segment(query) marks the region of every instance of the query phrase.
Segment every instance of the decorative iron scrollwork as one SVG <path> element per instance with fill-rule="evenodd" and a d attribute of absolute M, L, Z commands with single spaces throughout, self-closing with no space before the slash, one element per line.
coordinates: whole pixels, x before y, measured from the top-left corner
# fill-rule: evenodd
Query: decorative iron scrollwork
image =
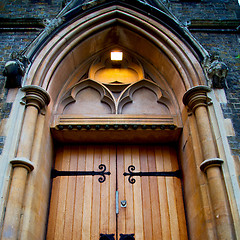
<path fill-rule="evenodd" d="M 98 240 L 116 240 L 114 238 L 114 234 L 100 234 L 100 239 Z"/>
<path fill-rule="evenodd" d="M 108 175 L 112 174 L 110 172 L 106 172 L 106 166 L 104 164 L 100 164 L 98 168 L 102 171 L 59 171 L 55 169 L 52 170 L 52 178 L 54 178 L 60 176 L 91 176 L 100 175 L 100 177 L 98 179 L 99 182 L 102 183 L 106 180 L 106 176 L 104 175 Z"/>
<path fill-rule="evenodd" d="M 134 235 L 135 234 L 120 234 L 120 240 L 135 240 Z"/>
<path fill-rule="evenodd" d="M 124 172 L 123 175 L 125 176 L 129 176 L 128 179 L 129 183 L 134 184 L 136 181 L 136 179 L 132 177 L 137 176 L 141 176 L 139 177 L 146 176 L 157 176 L 174 177 L 181 178 L 181 174 L 180 170 L 173 171 L 161 172 L 132 172 L 135 170 L 135 166 L 131 165 L 128 168 L 128 172 Z"/>

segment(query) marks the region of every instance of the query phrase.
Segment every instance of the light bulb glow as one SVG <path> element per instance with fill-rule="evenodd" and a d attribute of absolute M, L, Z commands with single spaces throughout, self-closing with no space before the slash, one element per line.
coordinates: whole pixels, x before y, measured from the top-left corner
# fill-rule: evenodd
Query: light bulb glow
<path fill-rule="evenodd" d="M 122 61 L 123 57 L 123 53 L 119 51 L 115 51 L 111 52 L 111 60 L 114 61 Z"/>

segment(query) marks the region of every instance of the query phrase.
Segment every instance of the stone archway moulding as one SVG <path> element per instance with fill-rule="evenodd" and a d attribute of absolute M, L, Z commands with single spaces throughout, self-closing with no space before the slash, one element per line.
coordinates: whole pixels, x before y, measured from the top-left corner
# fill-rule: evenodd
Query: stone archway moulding
<path fill-rule="evenodd" d="M 184 42 L 165 27 L 155 21 L 140 14 L 134 11 L 125 9 L 120 6 L 114 6 L 99 11 L 89 15 L 85 18 L 77 20 L 61 31 L 50 40 L 41 50 L 38 54 L 38 58 L 34 60 L 26 76 L 25 85 L 38 85 L 51 92 L 51 81 L 54 81 L 53 77 L 59 64 L 63 64 L 65 58 L 72 63 L 71 68 L 68 64 L 69 69 L 64 69 L 69 76 L 76 67 L 86 59 L 90 58 L 103 49 L 115 45 L 119 45 L 128 49 L 142 57 L 147 61 L 152 62 L 148 52 L 144 52 L 144 49 L 138 48 L 137 43 L 128 39 L 124 43 L 124 39 L 113 36 L 114 40 L 107 34 L 115 34 L 110 32 L 114 26 L 119 26 L 120 30 L 117 33 L 124 31 L 124 33 L 137 33 L 134 40 L 138 37 L 145 39 L 143 43 L 150 46 L 154 56 L 158 58 L 159 62 L 168 60 L 170 68 L 175 69 L 174 75 L 170 77 L 171 71 L 162 69 L 162 73 L 166 79 L 173 77 L 178 74 L 179 84 L 184 86 L 185 90 L 192 86 L 196 86 L 200 84 L 205 84 L 205 77 L 201 66 L 198 60 L 189 47 Z M 78 45 L 82 44 L 86 41 L 85 47 L 93 45 L 92 41 L 96 42 L 95 46 L 85 49 L 81 49 L 82 55 L 85 59 L 81 59 L 81 56 L 75 56 L 79 52 L 74 52 Z M 104 39 L 104 43 L 97 39 L 105 33 L 104 37 L 108 37 L 110 39 Z M 168 84 L 176 91 L 176 86 L 169 80 Z M 161 66 L 156 67 L 161 69 Z M 91 37 L 95 38 L 93 41 Z M 86 39 L 90 39 L 88 42 Z"/>

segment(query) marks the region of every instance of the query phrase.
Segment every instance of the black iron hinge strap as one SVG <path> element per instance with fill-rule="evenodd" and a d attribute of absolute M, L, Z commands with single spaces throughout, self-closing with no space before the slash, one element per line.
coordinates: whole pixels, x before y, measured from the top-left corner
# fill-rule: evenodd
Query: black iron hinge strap
<path fill-rule="evenodd" d="M 110 172 L 106 172 L 106 166 L 104 164 L 100 164 L 99 167 L 99 169 L 102 171 L 59 171 L 55 169 L 52 169 L 52 173 L 51 174 L 52 178 L 55 178 L 59 176 L 92 176 L 99 175 L 100 177 L 98 179 L 99 182 L 102 183 L 106 180 L 106 176 L 104 175 L 108 175 L 112 174 Z"/>
<path fill-rule="evenodd" d="M 132 177 L 137 176 L 141 176 L 139 177 L 146 176 L 154 176 L 159 177 L 157 176 L 170 177 L 174 177 L 181 178 L 181 174 L 180 170 L 173 171 L 159 172 L 132 172 L 135 170 L 135 166 L 131 165 L 128 168 L 128 172 L 124 172 L 123 175 L 125 176 L 129 176 L 128 179 L 128 181 L 132 184 L 133 184 L 137 181 Z"/>

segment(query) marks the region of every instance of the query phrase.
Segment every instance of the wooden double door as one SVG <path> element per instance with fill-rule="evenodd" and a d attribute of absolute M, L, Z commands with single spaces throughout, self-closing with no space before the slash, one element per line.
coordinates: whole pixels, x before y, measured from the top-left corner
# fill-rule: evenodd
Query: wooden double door
<path fill-rule="evenodd" d="M 115 239 L 158 240 L 162 239 L 169 240 L 187 239 L 187 234 L 185 217 L 181 185 L 181 181 L 178 177 L 133 176 L 130 180 L 135 178 L 135 184 L 129 183 L 129 176 L 124 176 L 123 173 L 128 173 L 128 169 L 131 165 L 136 166 L 134 172 L 147 172 L 174 171 L 179 169 L 176 153 L 174 146 L 123 145 L 64 145 L 58 147 L 55 163 L 55 169 L 62 171 L 93 171 L 100 172 L 99 165 L 103 164 L 107 167 L 105 172 L 110 172 L 110 175 L 104 175 L 105 181 L 100 184 L 101 175 L 73 176 L 60 176 L 53 178 L 47 234 L 47 239 L 63 240 L 72 239 L 84 240 Z"/>

